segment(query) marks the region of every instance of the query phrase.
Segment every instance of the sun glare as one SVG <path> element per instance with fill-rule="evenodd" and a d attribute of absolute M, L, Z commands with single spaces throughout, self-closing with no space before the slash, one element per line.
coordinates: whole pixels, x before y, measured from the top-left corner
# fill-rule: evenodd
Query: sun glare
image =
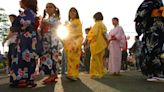
<path fill-rule="evenodd" d="M 67 28 L 65 27 L 66 26 L 60 25 L 57 30 L 57 34 L 62 40 L 66 39 L 69 33 L 68 32 Z"/>

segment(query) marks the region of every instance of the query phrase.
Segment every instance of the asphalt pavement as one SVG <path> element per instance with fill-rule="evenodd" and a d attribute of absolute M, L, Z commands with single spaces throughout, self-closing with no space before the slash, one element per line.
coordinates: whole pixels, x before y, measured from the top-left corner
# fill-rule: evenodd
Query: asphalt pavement
<path fill-rule="evenodd" d="M 90 79 L 88 74 L 83 72 L 80 73 L 80 77 L 79 80 L 75 81 L 71 81 L 67 79 L 64 77 L 59 76 L 58 82 L 56 83 L 51 84 L 47 85 L 42 84 L 43 76 L 37 76 L 36 80 L 37 86 L 38 87 L 32 88 L 13 88 L 9 87 L 8 83 L 8 79 L 7 75 L 3 74 L 0 74 L 0 92 L 164 92 L 164 82 L 150 82 L 146 81 L 146 77 L 143 76 L 140 72 L 133 70 L 134 71 L 130 71 L 122 72 L 120 76 L 115 76 L 107 74 L 103 78 L 99 79 Z"/>

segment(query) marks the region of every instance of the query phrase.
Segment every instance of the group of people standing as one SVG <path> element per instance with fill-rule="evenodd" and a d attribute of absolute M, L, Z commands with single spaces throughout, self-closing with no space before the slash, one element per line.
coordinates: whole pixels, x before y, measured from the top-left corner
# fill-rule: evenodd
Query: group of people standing
<path fill-rule="evenodd" d="M 60 24 L 61 26 L 60 17 L 60 12 L 58 8 L 52 3 L 47 3 L 44 11 L 44 15 L 41 21 L 40 23 L 40 21 L 36 15 L 37 15 L 37 0 L 21 0 L 20 3 L 20 7 L 25 10 L 20 12 L 19 16 L 14 16 L 14 20 L 10 19 L 12 23 L 12 26 L 10 27 L 10 31 L 7 37 L 4 39 L 3 44 L 8 40 L 13 40 L 12 46 L 9 45 L 9 52 L 11 53 L 8 53 L 9 57 L 10 77 L 10 86 L 15 87 L 24 87 L 28 86 L 33 87 L 37 86 L 34 80 L 37 74 L 36 70 L 36 66 L 39 62 L 39 70 L 42 74 L 49 75 L 43 81 L 44 84 L 54 83 L 58 77 L 57 75 L 56 66 L 56 62 L 59 62 L 61 58 L 59 57 L 61 53 L 60 53 L 62 48 L 64 47 L 64 52 L 66 53 L 67 59 L 67 78 L 71 80 L 77 80 L 78 78 L 78 71 L 80 60 L 81 52 L 81 48 L 83 39 L 82 30 L 82 25 L 79 18 L 78 11 L 73 6 L 69 11 L 68 21 L 65 25 L 69 32 L 67 39 L 62 40 L 57 34 L 57 29 Z M 47 17 L 45 16 L 48 15 Z"/>
<path fill-rule="evenodd" d="M 67 66 L 67 75 L 66 77 L 70 80 L 74 81 L 78 80 L 79 74 L 79 67 L 81 54 L 81 50 L 83 43 L 82 23 L 81 23 L 77 9 L 73 6 L 69 11 L 68 18 L 68 22 L 65 23 L 65 27 L 67 28 L 69 34 L 65 39 L 61 39 L 57 34 L 57 29 L 60 24 L 61 26 L 60 17 L 60 13 L 59 9 L 52 3 L 47 3 L 45 8 L 44 15 L 40 23 L 37 17 L 37 0 L 20 0 L 20 7 L 25 10 L 19 14 L 12 23 L 9 34 L 4 42 L 15 35 L 15 40 L 13 45 L 10 50 L 10 86 L 15 87 L 21 87 L 28 86 L 33 87 L 37 86 L 34 80 L 37 74 L 36 71 L 36 66 L 39 61 L 40 65 L 39 71 L 49 76 L 43 80 L 44 85 L 45 84 L 56 82 L 57 77 L 58 78 L 56 70 L 56 62 L 60 61 L 59 55 L 62 48 L 63 48 L 66 55 Z M 122 50 L 127 49 L 126 37 L 122 27 L 119 24 L 119 19 L 116 17 L 112 18 L 112 22 L 115 27 L 107 34 L 107 29 L 103 22 L 103 15 L 101 12 L 97 12 L 93 16 L 95 23 L 88 32 L 86 39 L 90 49 L 91 55 L 90 60 L 86 59 L 90 64 L 89 72 L 90 78 L 102 78 L 106 74 L 105 61 L 105 56 L 104 58 L 106 47 L 109 51 L 108 70 L 111 74 L 118 75 L 120 74 L 121 64 Z M 163 53 L 163 38 L 164 24 L 162 15 L 157 16 L 152 14 L 153 9 L 158 9 L 163 5 L 161 0 L 144 0 L 143 4 L 139 7 L 135 21 L 136 23 L 136 30 L 139 36 L 143 33 L 143 41 L 142 56 L 140 61 L 142 73 L 146 75 L 151 78 L 156 77 L 163 77 L 163 57 L 161 57 Z M 140 13 L 143 11 L 144 13 Z M 48 17 L 45 16 L 48 15 Z"/>

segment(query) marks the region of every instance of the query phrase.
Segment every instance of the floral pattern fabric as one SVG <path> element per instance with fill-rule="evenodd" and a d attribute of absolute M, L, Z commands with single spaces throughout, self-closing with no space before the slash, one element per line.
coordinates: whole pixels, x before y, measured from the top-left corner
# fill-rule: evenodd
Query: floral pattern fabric
<path fill-rule="evenodd" d="M 67 75 L 69 76 L 78 78 L 79 72 L 80 57 L 81 55 L 81 48 L 83 39 L 82 32 L 82 25 L 79 19 L 75 19 L 69 22 L 71 23 L 68 26 L 68 30 L 69 34 L 67 38 L 66 40 L 65 38 L 64 45 L 64 49 L 67 55 Z"/>
<path fill-rule="evenodd" d="M 11 56 L 12 56 L 12 62 L 10 74 L 11 74 L 10 78 L 10 82 L 13 84 L 15 84 L 19 82 L 20 80 L 33 81 L 35 78 L 35 68 L 36 64 L 35 60 L 38 56 L 36 52 L 37 41 L 37 37 L 34 27 L 35 29 L 34 23 L 35 25 L 35 14 L 32 10 L 28 9 L 24 9 L 26 10 L 20 14 L 13 23 L 11 29 L 11 30 L 16 32 L 17 33 L 16 44 L 15 48 L 13 49 L 14 51 Z"/>
<path fill-rule="evenodd" d="M 45 20 L 47 22 L 48 26 L 47 25 L 48 29 L 47 32 L 44 33 L 42 41 L 43 48 L 43 52 L 41 58 L 41 68 L 40 68 L 42 73 L 47 75 L 56 74 L 56 63 L 60 61 L 61 59 L 59 55 L 60 53 L 61 48 L 62 50 L 62 44 L 59 38 L 56 33 L 58 27 L 60 23 L 60 21 L 56 18 L 54 16 L 50 16 L 49 18 Z"/>
<path fill-rule="evenodd" d="M 162 0 L 149 0 L 147 1 L 145 0 L 139 7 L 137 11 L 136 17 L 135 20 L 136 26 L 136 30 L 138 34 L 139 35 L 143 34 L 142 43 L 143 45 L 141 53 L 141 58 L 140 63 L 141 69 L 143 74 L 149 77 L 164 77 L 164 70 L 163 65 L 164 67 L 164 62 L 162 62 L 162 58 L 160 57 L 164 50 L 163 48 L 164 38 L 164 17 L 160 16 L 152 16 L 152 11 L 155 9 L 159 9 L 162 5 L 163 7 Z"/>

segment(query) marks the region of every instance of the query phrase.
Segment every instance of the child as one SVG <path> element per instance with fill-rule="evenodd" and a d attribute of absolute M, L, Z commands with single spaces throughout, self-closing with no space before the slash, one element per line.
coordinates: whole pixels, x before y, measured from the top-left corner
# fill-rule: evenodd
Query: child
<path fill-rule="evenodd" d="M 86 37 L 86 38 L 83 44 L 84 48 L 84 62 L 86 71 L 89 73 L 89 69 L 90 67 L 89 68 L 90 64 L 90 59 L 91 55 L 90 48 L 90 44 L 88 42 L 87 36 L 89 31 L 90 31 L 91 28 L 87 28 L 85 29 Z"/>
<path fill-rule="evenodd" d="M 59 54 L 61 48 L 60 43 L 60 41 L 56 33 L 57 28 L 60 23 L 60 13 L 58 8 L 52 3 L 47 3 L 46 6 L 46 13 L 48 14 L 48 18 L 47 19 L 43 19 L 42 26 L 41 24 L 42 28 L 46 28 L 46 30 L 42 36 L 43 51 L 40 61 L 41 59 L 41 71 L 44 75 L 45 74 L 49 76 L 44 80 L 43 81 L 44 84 L 48 84 L 51 83 L 56 82 L 57 77 L 56 62 L 60 61 Z"/>

